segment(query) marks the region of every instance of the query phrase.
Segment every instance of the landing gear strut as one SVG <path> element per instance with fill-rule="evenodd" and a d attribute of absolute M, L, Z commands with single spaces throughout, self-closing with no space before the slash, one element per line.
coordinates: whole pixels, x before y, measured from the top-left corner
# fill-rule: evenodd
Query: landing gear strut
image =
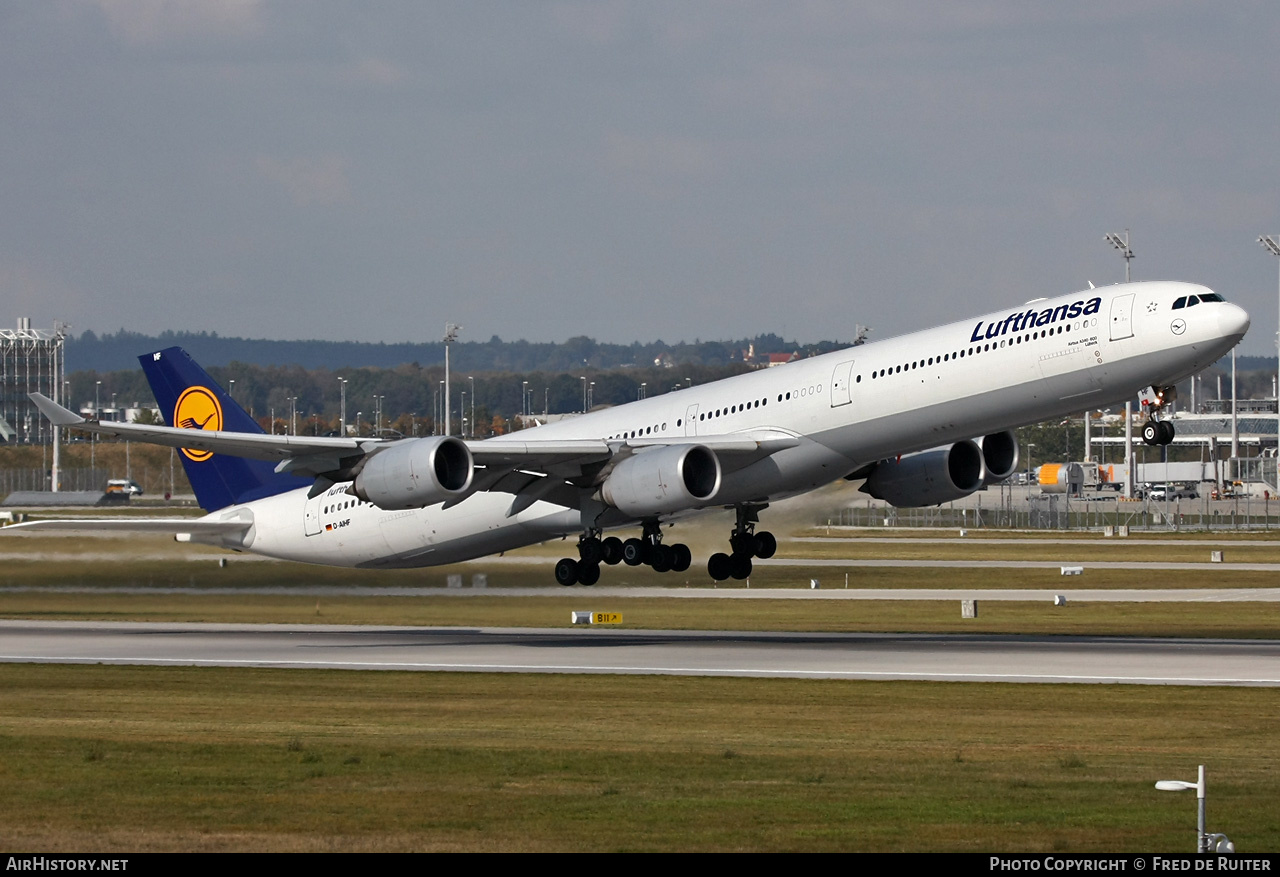
<path fill-rule="evenodd" d="M 722 581 L 732 577 L 737 580 L 744 580 L 751 575 L 753 557 L 763 559 L 772 557 L 776 550 L 776 539 L 769 531 L 755 531 L 758 520 L 758 514 L 766 505 L 741 505 L 736 507 L 737 521 L 730 537 L 731 554 L 717 553 L 712 555 L 708 563 L 708 573 L 715 581 Z"/>
<path fill-rule="evenodd" d="M 1158 420 L 1159 411 L 1168 403 L 1176 399 L 1176 387 L 1158 387 L 1150 386 L 1138 393 L 1142 407 L 1149 413 L 1150 418 L 1144 425 L 1141 432 L 1144 443 L 1151 446 L 1158 445 L 1169 445 L 1173 440 L 1176 432 L 1171 422 Z"/>

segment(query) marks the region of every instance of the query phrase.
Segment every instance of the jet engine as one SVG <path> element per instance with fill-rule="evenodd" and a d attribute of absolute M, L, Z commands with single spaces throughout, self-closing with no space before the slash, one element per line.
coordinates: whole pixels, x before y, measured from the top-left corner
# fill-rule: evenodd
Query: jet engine
<path fill-rule="evenodd" d="M 428 437 L 396 443 L 367 457 L 356 474 L 351 492 L 360 499 L 387 510 L 419 508 L 465 496 L 471 485 L 473 477 L 473 462 L 471 454 L 465 443 L 454 437 Z"/>
<path fill-rule="evenodd" d="M 1015 435 L 1011 430 L 987 435 L 977 441 L 982 451 L 984 466 L 984 483 L 988 485 L 1000 482 L 1006 479 L 1016 471 L 1019 460 L 1019 448 Z"/>
<path fill-rule="evenodd" d="M 860 489 L 876 498 L 885 500 L 896 507 L 914 507 L 936 505 L 962 498 L 976 491 L 983 485 L 984 471 L 983 452 L 976 441 L 964 440 L 946 448 L 935 449 L 905 456 L 898 460 L 887 460 L 877 464 Z"/>
<path fill-rule="evenodd" d="M 700 507 L 713 500 L 721 485 L 721 470 L 717 456 L 705 446 L 690 444 L 644 450 L 619 462 L 600 486 L 600 496 L 604 502 L 634 517 L 643 517 Z"/>

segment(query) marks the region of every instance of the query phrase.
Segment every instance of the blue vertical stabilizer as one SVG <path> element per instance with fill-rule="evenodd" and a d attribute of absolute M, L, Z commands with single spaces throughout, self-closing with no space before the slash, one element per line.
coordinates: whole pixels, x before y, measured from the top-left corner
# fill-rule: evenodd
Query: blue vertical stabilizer
<path fill-rule="evenodd" d="M 138 357 L 166 423 L 171 427 L 263 434 L 261 427 L 180 347 L 173 347 Z M 181 448 L 178 453 L 200 506 L 208 511 L 308 486 L 311 480 L 292 475 L 275 473 L 273 463 Z"/>

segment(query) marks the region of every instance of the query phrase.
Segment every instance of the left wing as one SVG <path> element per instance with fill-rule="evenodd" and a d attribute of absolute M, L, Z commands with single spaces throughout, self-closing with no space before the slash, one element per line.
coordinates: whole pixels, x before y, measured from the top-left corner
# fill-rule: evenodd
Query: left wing
<path fill-rule="evenodd" d="M 315 476 L 331 475 L 353 468 L 360 460 L 404 439 L 293 436 L 220 431 L 88 420 L 38 393 L 31 393 L 31 400 L 53 424 L 96 434 L 167 446 L 277 462 L 277 470 Z M 614 462 L 652 447 L 694 444 L 705 446 L 736 468 L 800 443 L 794 435 L 773 430 L 717 436 L 672 437 L 610 442 L 594 439 L 544 440 L 495 439 L 465 442 L 475 463 L 490 470 L 531 470 L 545 475 L 580 476 L 586 467 Z"/>
<path fill-rule="evenodd" d="M 513 435 L 468 442 L 449 437 L 435 437 L 429 440 L 462 444 L 476 472 L 468 487 L 440 496 L 447 505 L 457 504 L 476 491 L 496 491 L 516 495 L 516 507 L 543 496 L 568 505 L 577 505 L 577 492 L 601 486 L 616 466 L 634 456 L 668 447 L 698 445 L 712 451 L 725 471 L 734 471 L 784 449 L 799 445 L 797 436 L 777 430 L 758 430 L 744 433 L 713 436 L 683 436 L 607 441 L 599 439 L 524 439 Z M 276 462 L 275 470 L 315 478 L 310 495 L 317 495 L 336 483 L 356 478 L 379 453 L 424 439 L 387 439 L 339 437 L 314 437 L 182 428 L 89 420 L 61 406 L 39 393 L 32 393 L 32 401 L 56 425 L 103 435 L 184 449 Z M 162 531 L 166 522 L 155 525 Z"/>
<path fill-rule="evenodd" d="M 317 437 L 230 432 L 89 420 L 63 407 L 40 393 L 30 393 L 30 399 L 53 424 L 92 433 L 178 448 L 185 448 L 268 461 L 286 461 L 297 458 L 362 456 L 389 442 L 383 439 L 366 438 Z"/>

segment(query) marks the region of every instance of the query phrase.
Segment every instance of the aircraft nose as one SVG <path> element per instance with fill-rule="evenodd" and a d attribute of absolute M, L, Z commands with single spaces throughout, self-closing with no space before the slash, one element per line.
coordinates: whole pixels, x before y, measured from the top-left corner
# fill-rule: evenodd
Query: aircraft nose
<path fill-rule="evenodd" d="M 1250 317 L 1244 309 L 1234 304 L 1224 303 L 1219 312 L 1219 320 L 1220 332 L 1223 337 L 1238 339 L 1242 338 L 1250 326 Z"/>

